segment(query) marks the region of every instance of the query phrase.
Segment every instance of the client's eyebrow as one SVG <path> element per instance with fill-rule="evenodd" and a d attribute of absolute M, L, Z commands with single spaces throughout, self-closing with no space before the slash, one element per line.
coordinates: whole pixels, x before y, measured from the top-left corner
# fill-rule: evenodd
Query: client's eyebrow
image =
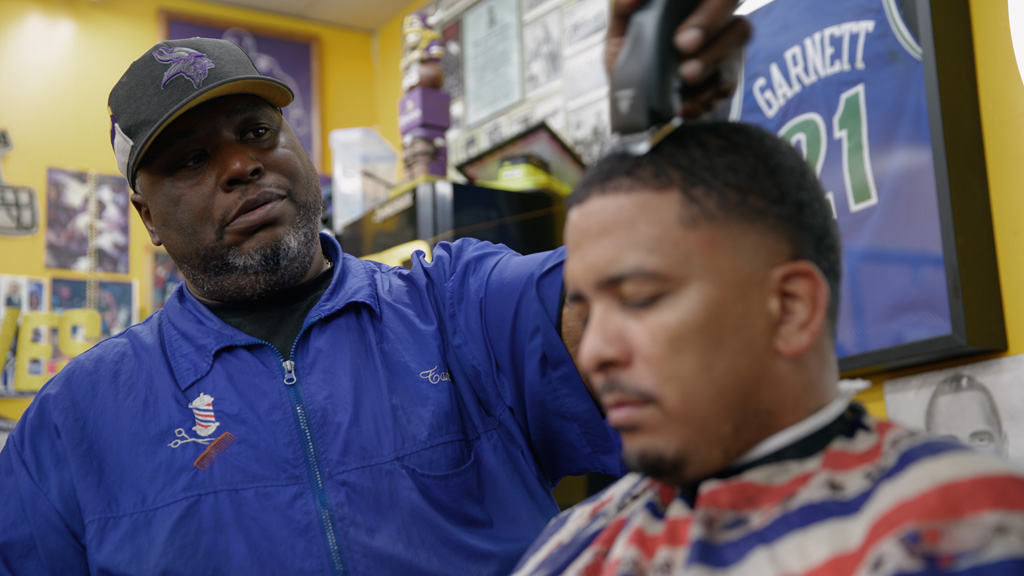
<path fill-rule="evenodd" d="M 664 278 L 662 274 L 656 272 L 640 269 L 632 269 L 602 279 L 596 284 L 596 292 L 606 292 L 615 290 L 623 284 L 634 281 L 660 281 Z M 566 303 L 570 305 L 584 301 L 586 300 L 579 291 L 569 288 L 567 290 Z"/>

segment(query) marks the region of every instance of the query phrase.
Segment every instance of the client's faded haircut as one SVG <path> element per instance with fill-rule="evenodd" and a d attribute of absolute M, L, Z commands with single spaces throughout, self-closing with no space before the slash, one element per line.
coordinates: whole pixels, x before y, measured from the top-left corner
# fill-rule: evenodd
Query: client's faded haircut
<path fill-rule="evenodd" d="M 748 124 L 725 122 L 683 123 L 645 154 L 638 156 L 625 151 L 608 154 L 586 172 L 568 201 L 569 208 L 597 195 L 645 190 L 676 191 L 682 195 L 688 208 L 681 220 L 681 225 L 694 225 L 729 221 L 758 226 L 782 239 L 792 248 L 792 259 L 810 261 L 820 269 L 827 281 L 830 291 L 828 318 L 834 331 L 837 322 L 840 273 L 840 240 L 831 209 L 815 173 L 793 146 L 761 128 Z"/>

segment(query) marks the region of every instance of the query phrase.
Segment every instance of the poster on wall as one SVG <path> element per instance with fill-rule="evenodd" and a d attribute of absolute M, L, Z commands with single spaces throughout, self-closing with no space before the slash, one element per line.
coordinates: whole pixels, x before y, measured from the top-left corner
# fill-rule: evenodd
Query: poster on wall
<path fill-rule="evenodd" d="M 610 138 L 610 115 L 609 104 L 606 98 L 598 98 L 590 103 L 569 111 L 567 115 L 568 129 L 568 139 L 585 164 L 590 165 L 596 161 Z"/>
<path fill-rule="evenodd" d="M 476 155 L 483 151 L 484 149 L 479 130 L 475 129 L 462 132 L 455 144 L 458 161 L 463 161 Z"/>
<path fill-rule="evenodd" d="M 539 100 L 534 100 L 530 102 L 529 107 L 531 111 L 531 123 L 535 124 L 543 121 L 556 133 L 565 140 L 568 140 L 566 129 L 566 114 L 565 105 L 561 93 L 556 94 Z"/>
<path fill-rule="evenodd" d="M 15 339 L 8 349 L 0 352 L 3 363 L 0 375 L 0 396 L 30 396 L 78 352 L 61 348 L 60 317 L 69 310 L 91 308 L 98 312 L 100 319 L 100 340 L 119 333 L 138 320 L 138 314 L 135 282 L 98 281 L 96 288 L 96 302 L 90 306 L 86 281 L 81 279 L 53 278 L 49 279 L 15 276 L 0 276 L 0 292 L 6 296 L 0 299 L 6 313 L 20 302 L 22 314 Z M 23 315 L 30 312 L 53 312 L 52 317 L 42 316 L 31 322 Z M 79 325 L 72 324 L 71 339 L 86 340 L 85 334 L 79 331 Z M 18 340 L 28 338 L 35 350 L 18 349 Z M 39 381 L 34 384 L 15 381 L 22 379 Z M 18 366 L 19 353 L 23 364 Z"/>
<path fill-rule="evenodd" d="M 60 278 L 52 278 L 51 283 L 51 310 L 58 313 L 75 308 L 95 308 L 101 315 L 101 338 L 106 338 L 119 333 L 138 321 L 137 291 L 136 282 L 99 281 L 97 287 L 97 300 L 94 307 L 87 300 L 87 284 L 85 280 Z"/>
<path fill-rule="evenodd" d="M 89 251 L 90 239 L 95 247 L 95 271 L 128 274 L 129 220 L 129 193 L 127 181 L 121 176 L 95 175 L 95 205 L 90 209 L 89 188 L 89 173 L 51 168 L 47 170 L 47 227 L 45 235 L 45 264 L 47 268 L 64 269 L 86 272 L 91 268 Z M 90 210 L 94 210 L 94 216 L 90 216 Z"/>
<path fill-rule="evenodd" d="M 47 281 L 42 278 L 12 275 L 0 275 L 0 323 L 9 314 L 22 315 L 29 312 L 48 312 L 48 302 Z M 0 350 L 0 396 L 21 395 L 13 390 L 17 341 L 17 332 L 6 350 Z"/>
<path fill-rule="evenodd" d="M 48 306 L 46 287 L 47 283 L 45 279 L 20 276 L 0 275 L 0 323 L 8 314 L 21 315 L 32 312 L 47 312 Z M 14 380 L 14 357 L 17 347 L 17 333 L 6 349 L 0 349 L 0 396 L 14 395 L 12 384 Z"/>
<path fill-rule="evenodd" d="M 249 56 L 262 74 L 278 79 L 288 85 L 293 91 L 295 98 L 282 112 L 317 168 L 321 167 L 317 63 L 318 55 L 318 45 L 316 38 L 249 26 L 243 26 L 177 13 L 164 13 L 165 26 L 164 35 L 165 39 L 178 39 L 196 37 L 218 38 L 228 40 L 241 47 Z"/>
<path fill-rule="evenodd" d="M 528 21 L 533 19 L 560 4 L 563 0 L 520 0 L 523 17 L 523 21 Z"/>
<path fill-rule="evenodd" d="M 3 296 L 0 300 L 0 318 L 9 309 L 15 309 L 23 312 L 39 312 L 47 310 L 47 292 L 45 279 L 12 275 L 0 275 L 0 292 Z"/>
<path fill-rule="evenodd" d="M 925 430 L 933 434 L 950 437 L 975 448 L 1002 456 L 1019 465 L 1024 465 L 1024 355 L 1015 355 L 912 376 L 888 380 L 884 384 L 885 405 L 888 418 L 905 425 Z"/>
<path fill-rule="evenodd" d="M 472 127 L 520 102 L 523 94 L 521 68 L 520 27 L 518 4 L 515 0 L 483 0 L 465 12 L 462 21 L 464 57 L 464 91 L 466 123 Z"/>
<path fill-rule="evenodd" d="M 176 266 L 167 253 L 162 251 L 154 251 L 153 274 L 153 290 L 150 309 L 154 312 L 162 308 L 177 286 L 183 282 L 183 278 Z"/>
<path fill-rule="evenodd" d="M 836 349 L 843 369 L 878 367 L 888 362 L 922 362 L 922 350 L 913 347 L 953 335 L 958 325 L 950 304 L 960 296 L 949 292 L 951 269 L 943 238 L 953 230 L 943 231 L 937 173 L 946 166 L 937 166 L 933 153 L 933 137 L 923 50 L 913 26 L 901 16 L 901 8 L 919 6 L 897 0 L 851 0 L 828 7 L 814 0 L 777 0 L 759 3 L 747 16 L 757 32 L 745 52 L 744 71 L 732 108 L 731 118 L 760 125 L 794 144 L 817 172 L 836 217 L 843 248 Z"/>
<path fill-rule="evenodd" d="M 607 99 L 608 89 L 608 77 L 603 71 L 603 45 L 597 44 L 585 50 L 566 58 L 565 63 L 565 98 L 569 108 L 577 107 L 582 101 L 590 101 L 597 98 Z"/>
<path fill-rule="evenodd" d="M 0 294 L 2 294 L 2 304 L 0 304 L 0 312 L 5 312 L 9 309 L 15 310 L 20 312 L 27 303 L 27 284 L 23 277 L 15 276 L 0 276 Z"/>
<path fill-rule="evenodd" d="M 481 136 L 483 150 L 490 149 L 500 144 L 504 141 L 504 131 L 505 127 L 503 117 L 498 117 L 481 126 L 479 132 Z"/>
<path fill-rule="evenodd" d="M 442 33 L 445 51 L 442 61 L 442 67 L 444 76 L 442 91 L 447 93 L 453 101 L 462 97 L 463 93 L 462 64 L 462 55 L 461 20 L 456 20 L 444 26 Z"/>
<path fill-rule="evenodd" d="M 523 31 L 525 89 L 527 97 L 531 97 L 536 93 L 556 88 L 562 76 L 562 59 L 560 11 L 553 11 L 543 17 L 525 25 Z"/>
<path fill-rule="evenodd" d="M 609 3 L 605 0 L 581 0 L 566 7 L 564 17 L 564 38 L 565 50 L 567 54 L 594 43 L 601 43 L 608 25 L 609 10 Z M 594 70 L 595 73 L 603 72 L 603 62 L 602 67 Z"/>

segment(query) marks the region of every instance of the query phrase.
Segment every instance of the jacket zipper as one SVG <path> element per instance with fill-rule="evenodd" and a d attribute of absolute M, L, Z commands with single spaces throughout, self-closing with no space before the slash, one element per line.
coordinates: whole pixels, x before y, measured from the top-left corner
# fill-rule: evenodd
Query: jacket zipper
<path fill-rule="evenodd" d="M 291 360 L 281 362 L 284 369 L 284 381 L 294 408 L 301 439 L 304 448 L 307 467 L 313 486 L 316 505 L 322 529 L 326 538 L 333 573 L 340 576 L 346 574 L 345 566 L 330 510 L 325 487 L 324 476 L 314 444 L 305 405 L 295 372 L 295 362 Z M 293 344 L 292 357 L 294 357 L 295 347 Z"/>

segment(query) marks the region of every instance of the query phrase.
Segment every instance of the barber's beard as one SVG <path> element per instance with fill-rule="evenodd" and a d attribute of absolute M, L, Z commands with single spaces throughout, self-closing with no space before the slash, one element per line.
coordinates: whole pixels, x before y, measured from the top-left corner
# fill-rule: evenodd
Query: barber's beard
<path fill-rule="evenodd" d="M 241 302 L 259 300 L 298 284 L 311 267 L 314 258 L 320 257 L 319 233 L 321 222 L 321 207 L 316 198 L 309 202 L 297 203 L 297 219 L 295 225 L 277 242 L 245 249 L 235 246 L 220 248 L 211 247 L 178 262 L 179 270 L 203 296 L 218 302 Z M 290 193 L 289 197 L 294 201 L 294 195 Z"/>

